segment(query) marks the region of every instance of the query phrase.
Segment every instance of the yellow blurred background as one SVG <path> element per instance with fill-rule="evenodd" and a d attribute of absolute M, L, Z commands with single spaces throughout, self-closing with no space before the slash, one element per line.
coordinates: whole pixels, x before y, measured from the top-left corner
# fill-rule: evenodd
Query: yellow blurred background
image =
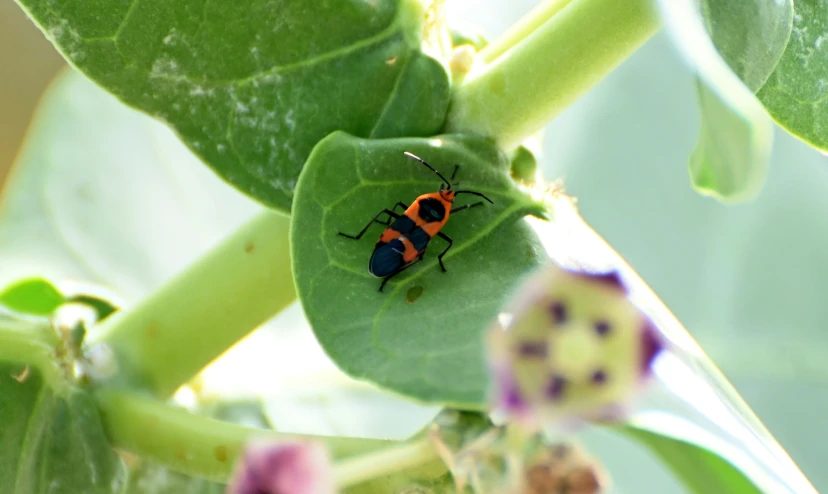
<path fill-rule="evenodd" d="M 66 63 L 38 29 L 12 0 L 3 0 L 0 4 L 0 85 L 0 184 L 4 180 L 19 148 L 37 102 L 52 78 Z"/>

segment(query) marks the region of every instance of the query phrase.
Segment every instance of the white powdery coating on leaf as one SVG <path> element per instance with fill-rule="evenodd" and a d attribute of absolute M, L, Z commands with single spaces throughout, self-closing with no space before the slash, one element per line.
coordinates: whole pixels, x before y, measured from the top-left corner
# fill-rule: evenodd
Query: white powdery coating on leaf
<path fill-rule="evenodd" d="M 169 56 L 163 56 L 155 60 L 152 66 L 149 77 L 154 78 L 166 78 L 179 76 L 180 74 L 178 62 Z"/>

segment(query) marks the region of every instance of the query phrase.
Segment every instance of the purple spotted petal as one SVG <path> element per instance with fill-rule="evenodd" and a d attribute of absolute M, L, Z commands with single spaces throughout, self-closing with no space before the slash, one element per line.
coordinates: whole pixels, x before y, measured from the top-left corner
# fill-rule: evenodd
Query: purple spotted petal
<path fill-rule="evenodd" d="M 592 273 L 585 271 L 570 271 L 572 274 L 586 278 L 591 281 L 600 283 L 609 287 L 614 288 L 626 294 L 628 291 L 620 275 L 617 271 L 613 271 L 604 273 Z"/>
<path fill-rule="evenodd" d="M 525 412 L 527 408 L 527 404 L 523 398 L 521 393 L 513 377 L 505 371 L 501 371 L 497 379 L 498 385 L 498 407 L 511 414 L 521 414 Z"/>
<path fill-rule="evenodd" d="M 567 313 L 566 306 L 560 301 L 555 301 L 549 306 L 549 311 L 554 323 L 557 325 L 564 324 L 567 320 Z"/>
<path fill-rule="evenodd" d="M 603 321 L 598 321 L 594 324 L 594 328 L 597 334 L 602 337 L 606 336 L 611 330 L 611 326 L 609 322 L 601 320 Z"/>
<path fill-rule="evenodd" d="M 649 376 L 652 370 L 652 363 L 658 355 L 664 348 L 658 329 L 652 323 L 649 318 L 642 329 L 641 338 L 641 375 L 644 377 Z"/>
<path fill-rule="evenodd" d="M 522 341 L 518 347 L 518 353 L 522 358 L 539 359 L 544 359 L 547 357 L 548 349 L 547 343 L 543 341 Z"/>
<path fill-rule="evenodd" d="M 233 477 L 227 488 L 227 494 L 334 494 L 335 491 L 331 466 L 327 451 L 323 445 L 312 442 L 260 442 L 246 445 L 242 460 L 238 464 Z"/>
<path fill-rule="evenodd" d="M 547 397 L 553 400 L 560 398 L 564 391 L 567 383 L 567 379 L 562 376 L 558 375 L 553 375 L 551 378 L 547 386 L 546 393 Z"/>

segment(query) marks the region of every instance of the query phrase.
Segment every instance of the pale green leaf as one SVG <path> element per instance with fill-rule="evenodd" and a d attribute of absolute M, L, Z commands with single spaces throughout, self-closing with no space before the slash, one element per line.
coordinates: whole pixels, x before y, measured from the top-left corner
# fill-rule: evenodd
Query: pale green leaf
<path fill-rule="evenodd" d="M 697 190 L 728 202 L 738 202 L 754 198 L 765 182 L 771 146 L 771 123 L 753 92 L 758 90 L 773 70 L 782 54 L 790 35 L 793 9 L 791 0 L 776 2 L 753 0 L 742 2 L 728 2 L 724 0 L 704 0 L 700 12 L 694 0 L 660 1 L 661 11 L 670 34 L 698 77 L 698 89 L 702 114 L 702 124 L 698 143 L 690 159 L 690 173 Z"/>
<path fill-rule="evenodd" d="M 0 294 L 0 305 L 19 313 L 43 316 L 50 316 L 64 301 L 64 296 L 50 283 L 46 280 L 41 278 L 32 278 L 19 281 L 5 288 Z"/>
<path fill-rule="evenodd" d="M 739 454 L 738 450 L 728 449 L 725 443 L 704 430 L 678 418 L 656 415 L 649 416 L 652 420 L 646 420 L 646 415 L 631 424 L 615 428 L 619 432 L 643 444 L 667 464 L 674 474 L 682 480 L 686 488 L 696 494 L 760 494 L 764 492 L 773 492 L 773 487 L 761 491 L 752 480 L 727 458 L 727 454 Z M 657 418 L 670 420 L 653 420 Z"/>
<path fill-rule="evenodd" d="M 61 285 L 66 279 L 102 284 L 130 303 L 145 296 L 262 209 L 214 176 L 163 125 L 127 107 L 77 73 L 69 71 L 59 76 L 44 96 L 0 201 L 0 285 L 40 275 Z"/>

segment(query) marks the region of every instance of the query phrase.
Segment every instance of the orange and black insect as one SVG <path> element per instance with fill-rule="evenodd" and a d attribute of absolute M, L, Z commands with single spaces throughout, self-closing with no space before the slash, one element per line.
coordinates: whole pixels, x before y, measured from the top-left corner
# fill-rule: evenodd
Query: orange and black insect
<path fill-rule="evenodd" d="M 359 240 L 374 222 L 388 227 L 379 238 L 369 262 L 369 273 L 383 279 L 379 289 L 380 293 L 388 281 L 402 271 L 422 260 L 427 246 L 434 236 L 438 236 L 449 244 L 437 257 L 442 271 L 446 271 L 443 261 L 444 256 L 452 246 L 452 239 L 441 232 L 451 214 L 474 207 L 482 205 L 484 201 L 453 208 L 453 201 L 458 194 L 470 194 L 478 196 L 493 204 L 491 200 L 482 193 L 468 190 L 452 190 L 452 184 L 460 165 L 456 165 L 450 181 L 425 161 L 409 152 L 404 152 L 406 156 L 418 161 L 439 176 L 443 181 L 438 192 L 419 195 L 411 206 L 399 202 L 391 209 L 381 210 L 356 236 L 338 232 L 342 237 Z M 405 212 L 401 215 L 394 211 L 398 207 L 402 207 Z M 385 220 L 379 219 L 383 215 L 387 215 Z"/>

